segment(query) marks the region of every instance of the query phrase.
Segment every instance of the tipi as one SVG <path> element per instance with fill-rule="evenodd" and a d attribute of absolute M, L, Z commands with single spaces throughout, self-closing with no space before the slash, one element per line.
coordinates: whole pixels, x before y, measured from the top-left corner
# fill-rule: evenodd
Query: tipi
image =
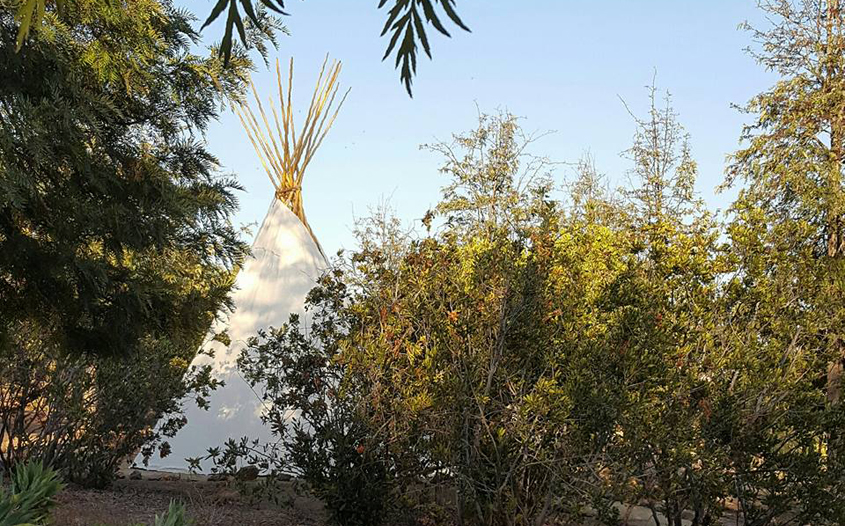
<path fill-rule="evenodd" d="M 202 457 L 210 447 L 221 447 L 228 438 L 240 439 L 245 436 L 270 444 L 274 439 L 259 419 L 263 409 L 259 396 L 238 373 L 236 361 L 247 340 L 257 335 L 259 330 L 288 323 L 290 313 L 298 313 L 305 323 L 304 300 L 327 262 L 322 249 L 306 219 L 302 199 L 302 181 L 307 167 L 331 126 L 347 95 L 336 101 L 341 63 L 334 60 L 330 65 L 326 57 L 308 111 L 300 130 L 295 130 L 291 100 L 293 77 L 293 58 L 289 67 L 286 93 L 278 60 L 276 66 L 278 86 L 279 108 L 270 100 L 272 127 L 252 81 L 250 85 L 257 108 L 257 115 L 245 102 L 237 101 L 233 105 L 275 190 L 269 209 L 253 243 L 251 257 L 245 262 L 236 279 L 236 289 L 233 295 L 234 310 L 219 316 L 203 348 L 214 351 L 213 358 L 201 352 L 194 360 L 193 365 L 211 364 L 215 378 L 225 381 L 225 386 L 212 393 L 209 410 L 202 410 L 190 401 L 185 402 L 187 425 L 169 440 L 172 452 L 164 458 L 154 457 L 149 460 L 149 469 L 165 471 L 185 471 L 188 466 L 186 458 Z M 210 338 L 225 329 L 231 343 L 227 346 Z"/>

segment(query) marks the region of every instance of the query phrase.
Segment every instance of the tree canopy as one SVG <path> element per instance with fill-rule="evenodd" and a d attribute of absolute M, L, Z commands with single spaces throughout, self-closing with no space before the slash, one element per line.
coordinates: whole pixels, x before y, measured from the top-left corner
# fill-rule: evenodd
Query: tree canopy
<path fill-rule="evenodd" d="M 378 9 L 387 8 L 387 17 L 381 35 L 390 37 L 383 60 L 395 53 L 395 66 L 400 72 L 400 78 L 410 96 L 412 92 L 413 79 L 416 73 L 419 46 L 431 58 L 431 48 L 428 35 L 432 27 L 441 35 L 451 36 L 444 22 L 446 18 L 462 30 L 470 31 L 456 11 L 456 0 L 379 0 Z M 218 49 L 226 64 L 230 60 L 234 47 L 233 35 L 236 28 L 241 43 L 248 48 L 254 43 L 248 34 L 248 26 L 239 10 L 242 8 L 248 22 L 260 27 L 265 17 L 260 8 L 262 6 L 279 15 L 289 15 L 284 0 L 217 0 L 202 28 L 217 20 L 225 12 L 225 30 Z M 19 22 L 16 42 L 19 48 L 32 30 L 38 30 L 46 13 L 53 11 L 60 12 L 85 8 L 85 3 L 74 0 L 56 0 L 55 5 L 45 0 L 16 0 L 11 3 L 15 10 L 15 20 Z M 112 1 L 113 8 L 118 5 Z"/>
<path fill-rule="evenodd" d="M 203 145 L 201 134 L 227 96 L 241 89 L 249 63 L 240 51 L 225 68 L 220 60 L 192 54 L 190 47 L 198 35 L 191 29 L 189 16 L 166 3 L 145 0 L 120 6 L 107 1 L 89 0 L 61 13 L 48 12 L 38 33 L 16 50 L 17 27 L 9 10 L 0 11 L 0 58 L 3 81 L 0 90 L 0 286 L 3 339 L 12 337 L 19 323 L 38 323 L 46 338 L 73 353 L 128 353 L 145 335 L 189 335 L 194 342 L 227 298 L 232 271 L 246 251 L 228 218 L 236 206 L 237 183 L 216 173 L 216 159 Z"/>
<path fill-rule="evenodd" d="M 296 473 L 324 501 L 333 523 L 369 525 L 432 511 L 419 495 L 445 489 L 452 520 L 468 525 L 523 526 L 590 519 L 617 526 L 628 502 L 648 507 L 656 524 L 713 526 L 730 513 L 747 526 L 845 525 L 845 404 L 842 400 L 845 330 L 845 16 L 838 0 L 768 0 L 760 3 L 771 26 L 751 30 L 755 58 L 781 78 L 743 107 L 749 120 L 724 182 L 740 189 L 726 217 L 709 212 L 695 190 L 699 170 L 691 142 L 667 95 L 649 88 L 645 114 L 633 114 L 626 187 L 610 188 L 589 156 L 579 161 L 561 193 L 548 158 L 532 154 L 534 139 L 509 112 L 481 116 L 474 128 L 423 148 L 441 158 L 445 181 L 440 202 L 421 219 L 424 229 L 406 228 L 384 211 L 357 223 L 358 249 L 340 254 L 307 297 L 307 328 L 297 316 L 251 337 L 236 363 L 266 408 L 260 416 L 279 440 L 263 445 L 244 437 L 208 451 L 216 470 L 233 471 L 243 459 L 270 474 L 258 490 L 273 490 L 273 475 Z M 183 396 L 201 403 L 216 384 L 209 369 L 188 366 L 214 315 L 224 307 L 245 248 L 230 220 L 238 184 L 222 176 L 202 134 L 226 99 L 241 94 L 250 63 L 243 45 L 196 55 L 190 16 L 165 1 L 74 0 L 73 8 L 34 8 L 41 26 L 24 40 L 12 9 L 0 10 L 0 373 L 0 460 L 4 467 L 27 458 L 44 457 L 86 484 L 108 483 L 120 459 L 142 447 L 147 454 L 184 423 Z M 388 11 L 389 53 L 422 38 L 424 22 L 446 30 L 427 10 L 437 6 L 460 27 L 449 0 L 429 4 L 400 0 Z M 217 3 L 244 40 L 262 51 L 278 25 L 261 7 L 242 24 L 237 10 L 252 4 Z M 413 75 L 414 56 L 408 54 L 402 75 Z"/>

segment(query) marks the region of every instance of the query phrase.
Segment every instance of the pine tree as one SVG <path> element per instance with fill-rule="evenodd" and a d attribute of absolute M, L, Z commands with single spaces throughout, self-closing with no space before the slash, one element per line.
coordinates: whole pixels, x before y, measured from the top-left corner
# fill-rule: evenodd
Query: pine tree
<path fill-rule="evenodd" d="M 748 278 L 764 282 L 790 306 L 788 316 L 813 316 L 820 324 L 809 331 L 806 325 L 801 338 L 821 338 L 813 345 L 827 355 L 828 396 L 833 400 L 839 399 L 842 365 L 842 315 L 840 299 L 845 251 L 845 189 L 842 172 L 845 155 L 845 16 L 839 0 L 806 0 L 797 4 L 779 0 L 761 4 L 777 23 L 766 31 L 750 29 L 762 48 L 754 53 L 759 62 L 783 77 L 773 88 L 755 97 L 747 106 L 747 111 L 757 116 L 756 121 L 746 127 L 742 137 L 749 145 L 735 154 L 726 184 L 742 179 L 747 182 L 733 207 L 735 218 L 731 231 Z"/>
<path fill-rule="evenodd" d="M 745 109 L 755 118 L 742 133 L 744 147 L 733 156 L 726 183 L 746 182 L 731 209 L 732 217 L 728 230 L 737 269 L 726 289 L 725 353 L 732 357 L 731 380 L 722 400 L 723 439 L 731 444 L 736 493 L 749 524 L 764 524 L 787 512 L 803 523 L 840 524 L 845 517 L 841 499 L 843 476 L 840 451 L 843 414 L 840 400 L 845 319 L 845 246 L 845 192 L 842 175 L 845 146 L 845 15 L 839 0 L 767 1 L 760 4 L 773 25 L 763 30 L 749 28 L 760 46 L 752 52 L 761 64 L 782 78 L 770 89 L 753 98 Z"/>

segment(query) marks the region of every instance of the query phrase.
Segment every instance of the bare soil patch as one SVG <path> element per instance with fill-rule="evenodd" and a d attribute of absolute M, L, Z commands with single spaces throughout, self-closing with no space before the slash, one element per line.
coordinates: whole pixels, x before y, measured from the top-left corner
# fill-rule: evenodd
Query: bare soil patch
<path fill-rule="evenodd" d="M 69 487 L 58 496 L 59 504 L 53 515 L 55 526 L 128 526 L 152 524 L 156 514 L 162 514 L 172 500 L 183 502 L 186 506 L 188 516 L 194 520 L 197 526 L 229 526 L 233 525 L 266 526 L 323 526 L 325 514 L 320 502 L 312 498 L 297 494 L 292 485 L 289 486 L 291 505 L 276 505 L 264 502 L 256 504 L 248 502 L 228 482 L 213 482 L 183 478 L 174 480 L 118 480 L 110 489 L 98 490 Z"/>
<path fill-rule="evenodd" d="M 188 515 L 197 526 L 327 526 L 326 515 L 321 502 L 296 490 L 293 483 L 283 483 L 283 499 L 290 505 L 277 505 L 266 502 L 253 503 L 239 493 L 232 482 L 208 481 L 206 477 L 142 471 L 142 480 L 133 480 L 126 477 L 115 482 L 111 488 L 104 490 L 87 489 L 71 486 L 64 490 L 58 497 L 59 504 L 53 515 L 55 526 L 132 526 L 152 524 L 156 514 L 162 514 L 172 501 L 184 502 Z M 618 506 L 623 523 L 629 526 L 655 526 L 653 515 L 648 509 L 640 506 Z M 727 513 L 720 524 L 734 526 L 737 522 L 733 513 Z M 597 522 L 588 519 L 580 526 L 597 526 Z M 430 520 L 424 520 L 418 524 L 430 526 L 437 523 Z M 691 513 L 683 522 L 684 526 L 690 526 Z M 661 526 L 666 524 L 665 517 L 659 516 Z"/>

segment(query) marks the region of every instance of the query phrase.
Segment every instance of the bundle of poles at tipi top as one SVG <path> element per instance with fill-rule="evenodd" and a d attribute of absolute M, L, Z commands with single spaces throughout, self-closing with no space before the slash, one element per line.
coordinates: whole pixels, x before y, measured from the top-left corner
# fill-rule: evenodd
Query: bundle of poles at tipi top
<path fill-rule="evenodd" d="M 251 77 L 249 83 L 257 108 L 258 116 L 244 100 L 235 101 L 233 106 L 261 162 L 275 189 L 275 197 L 284 203 L 301 220 L 322 254 L 322 248 L 307 220 L 302 202 L 302 183 L 306 168 L 331 127 L 349 91 L 348 89 L 335 105 L 339 87 L 338 78 L 343 64 L 335 59 L 330 62 L 327 54 L 322 66 L 306 117 L 298 134 L 295 126 L 292 106 L 293 58 L 289 61 L 286 91 L 278 58 L 276 62 L 276 73 L 279 99 L 278 110 L 272 99 L 268 99 L 272 115 L 272 126 Z"/>

